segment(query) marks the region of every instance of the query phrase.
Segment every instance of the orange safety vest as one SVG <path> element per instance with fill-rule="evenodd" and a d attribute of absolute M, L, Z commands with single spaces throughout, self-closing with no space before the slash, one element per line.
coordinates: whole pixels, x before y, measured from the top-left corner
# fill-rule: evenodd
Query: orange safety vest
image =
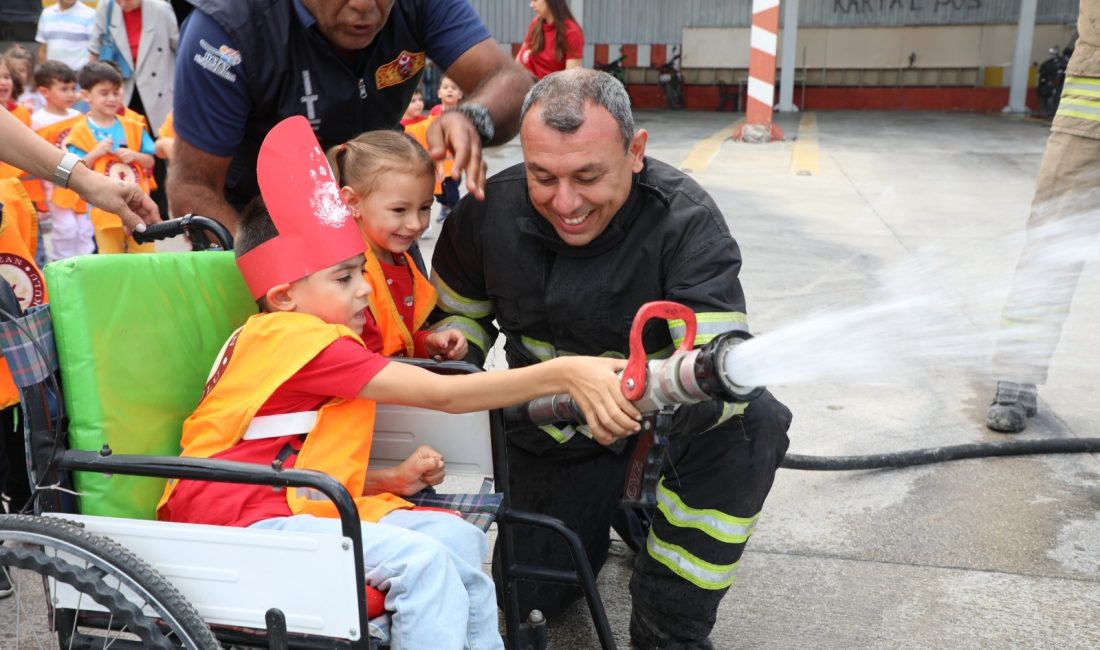
<path fill-rule="evenodd" d="M 38 129 L 36 133 L 52 145 L 60 149 L 64 149 L 64 141 L 76 123 L 85 119 L 85 115 L 76 115 L 72 117 Z M 30 179 L 24 178 L 23 182 L 36 206 L 39 212 L 44 212 L 46 207 L 46 198 L 43 185 L 39 179 Z M 62 207 L 73 209 L 79 212 L 83 212 L 87 210 L 86 204 L 71 190 L 60 189 L 60 194 L 57 198 L 61 199 L 66 205 L 59 204 L 55 198 L 51 198 L 51 202 Z"/>
<path fill-rule="evenodd" d="M 429 150 L 426 134 L 428 127 L 438 118 L 430 115 L 427 119 L 405 126 L 405 132 L 412 137 L 427 151 Z M 449 156 L 442 161 L 441 165 L 437 166 L 437 178 L 433 193 L 436 194 L 442 194 L 442 179 L 449 176 L 452 173 L 454 161 Z"/>
<path fill-rule="evenodd" d="M 229 340 L 216 363 L 199 406 L 183 425 L 181 457 L 208 458 L 237 444 L 243 437 L 257 412 L 276 390 L 332 342 L 340 338 L 351 338 L 362 345 L 362 339 L 345 326 L 328 324 L 311 315 L 293 312 L 255 314 Z M 365 521 L 377 521 L 393 510 L 413 507 L 407 501 L 388 493 L 362 496 L 370 453 L 375 415 L 375 402 L 361 399 L 345 400 L 334 398 L 320 408 L 315 426 L 309 432 L 294 465 L 295 469 L 310 469 L 325 472 L 342 483 L 355 499 L 360 518 Z M 335 518 L 338 512 L 327 498 L 308 489 L 291 488 L 286 491 L 288 504 L 293 513 Z M 159 513 L 173 491 L 176 481 L 169 481 L 158 505 Z"/>
<path fill-rule="evenodd" d="M 0 277 L 11 285 L 23 310 L 47 303 L 48 295 L 43 275 L 34 262 L 34 252 L 37 234 L 34 207 L 24 188 L 16 178 L 0 179 L 0 203 L 4 204 L 0 223 Z M 14 384 L 6 359 L 0 358 L 0 408 L 5 408 L 19 402 L 19 392 Z"/>
<path fill-rule="evenodd" d="M 382 355 L 393 356 L 400 353 L 408 357 L 414 357 L 413 332 L 418 331 L 430 314 L 436 303 L 438 294 L 427 279 L 422 275 L 410 255 L 403 253 L 405 261 L 413 276 L 413 326 L 411 331 L 406 326 L 394 301 L 379 261 L 368 245 L 366 256 L 366 277 L 372 288 L 372 292 L 369 298 L 369 307 L 381 334 L 383 346 Z"/>
<path fill-rule="evenodd" d="M 116 179 L 135 182 L 148 194 L 149 188 L 146 171 L 139 165 L 125 163 L 113 153 L 108 152 L 95 161 L 92 170 Z M 98 144 L 85 118 L 73 125 L 69 134 L 63 141 L 63 145 L 72 145 L 86 153 Z M 122 124 L 126 139 L 126 147 L 135 151 L 140 151 L 144 127 L 143 123 L 126 117 L 118 117 Z M 93 206 L 89 215 L 94 227 L 98 230 L 123 227 L 119 216 Z M 55 203 L 63 207 L 68 207 L 69 198 L 64 198 L 60 201 L 55 199 Z M 61 190 L 63 195 L 71 190 Z"/>
<path fill-rule="evenodd" d="M 171 110 L 167 115 L 158 132 L 158 138 L 175 138 L 176 134 L 174 128 L 173 112 Z"/>
<path fill-rule="evenodd" d="M 17 178 L 22 176 L 26 173 L 22 170 L 4 162 L 0 162 L 0 179 L 13 178 Z M 22 105 L 18 105 L 8 110 L 12 115 L 29 127 L 31 114 L 28 108 Z"/>

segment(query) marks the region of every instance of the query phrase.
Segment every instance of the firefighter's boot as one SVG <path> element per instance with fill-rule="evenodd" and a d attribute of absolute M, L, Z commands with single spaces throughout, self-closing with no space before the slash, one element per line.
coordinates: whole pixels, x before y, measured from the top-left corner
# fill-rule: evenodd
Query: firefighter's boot
<path fill-rule="evenodd" d="M 999 381 L 997 385 L 996 394 L 987 414 L 986 426 L 991 430 L 1003 433 L 1020 433 L 1027 427 L 1027 419 L 1037 414 L 1037 388 L 1035 384 L 1021 383 L 1006 381 Z"/>
<path fill-rule="evenodd" d="M 658 630 L 646 620 L 644 615 L 639 613 L 636 606 L 632 611 L 630 626 L 631 647 L 635 650 L 714 650 L 714 646 L 709 639 L 696 640 L 673 637 Z"/>

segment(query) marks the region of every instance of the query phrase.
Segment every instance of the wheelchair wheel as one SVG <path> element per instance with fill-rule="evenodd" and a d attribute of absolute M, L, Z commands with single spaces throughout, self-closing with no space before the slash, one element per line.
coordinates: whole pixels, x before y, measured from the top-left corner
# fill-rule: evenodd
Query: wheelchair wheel
<path fill-rule="evenodd" d="M 0 569 L 7 571 L 16 591 L 0 610 L 0 645 L 6 648 L 111 648 L 204 649 L 220 647 L 214 635 L 191 605 L 149 565 L 109 539 L 96 536 L 65 520 L 34 516 L 0 515 Z"/>

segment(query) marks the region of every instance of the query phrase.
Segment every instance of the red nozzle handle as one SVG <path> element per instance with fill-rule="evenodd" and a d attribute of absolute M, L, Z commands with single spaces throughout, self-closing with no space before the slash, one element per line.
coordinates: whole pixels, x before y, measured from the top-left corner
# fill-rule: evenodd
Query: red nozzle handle
<path fill-rule="evenodd" d="M 689 351 L 694 347 L 696 332 L 696 314 L 690 309 L 672 301 L 653 301 L 644 304 L 638 311 L 633 321 L 630 334 L 628 363 L 622 375 L 621 385 L 624 396 L 629 400 L 636 401 L 644 396 L 646 389 L 647 358 L 642 339 L 643 326 L 651 319 L 655 318 L 684 320 L 686 328 L 685 336 L 678 350 Z"/>

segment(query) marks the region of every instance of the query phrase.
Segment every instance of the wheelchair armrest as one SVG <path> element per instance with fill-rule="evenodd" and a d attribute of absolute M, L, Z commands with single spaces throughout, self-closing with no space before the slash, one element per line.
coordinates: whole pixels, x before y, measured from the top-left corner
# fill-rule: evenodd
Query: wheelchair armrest
<path fill-rule="evenodd" d="M 437 361 L 433 359 L 401 357 L 393 357 L 389 360 L 426 369 L 438 374 L 449 375 L 469 374 L 477 372 L 483 372 L 484 369 L 466 361 L 447 360 L 443 361 Z"/>

